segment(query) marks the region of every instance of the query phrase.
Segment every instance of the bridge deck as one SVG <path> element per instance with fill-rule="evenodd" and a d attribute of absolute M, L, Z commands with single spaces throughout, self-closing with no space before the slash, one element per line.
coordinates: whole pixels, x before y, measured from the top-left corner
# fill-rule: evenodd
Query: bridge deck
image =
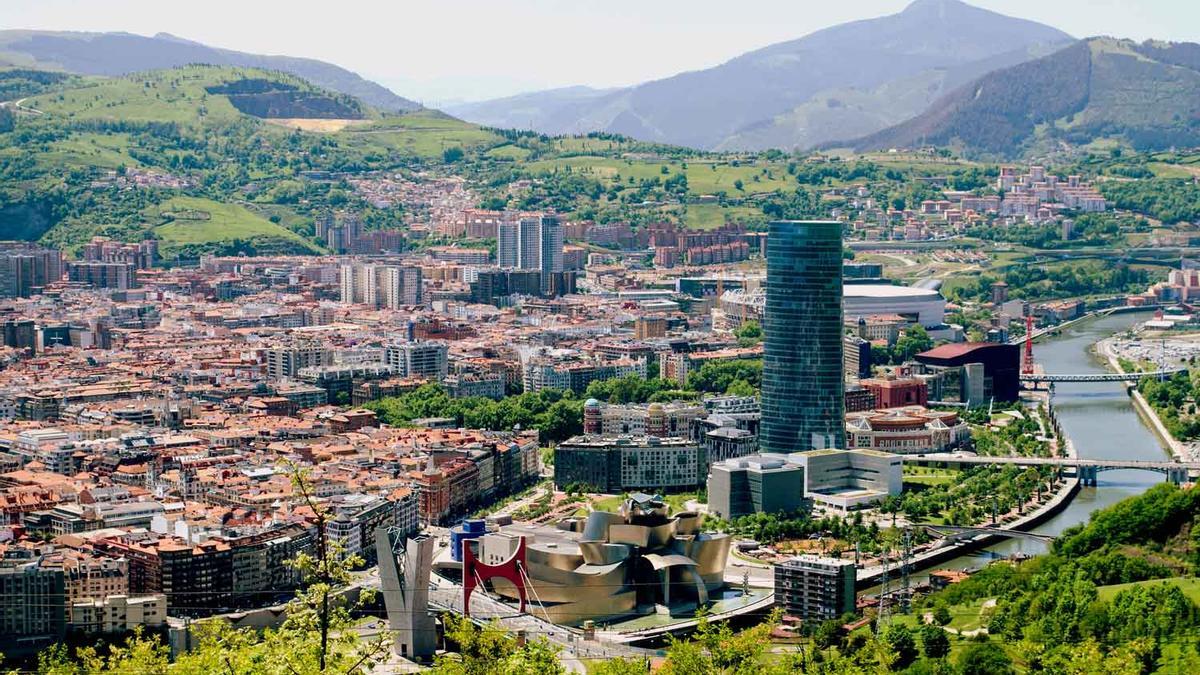
<path fill-rule="evenodd" d="M 1137 460 L 1115 460 L 1071 458 L 1017 457 L 966 456 L 947 453 L 931 453 L 922 455 L 902 455 L 902 461 L 918 463 L 925 462 L 942 462 L 964 464 L 1012 464 L 1024 466 L 1036 466 L 1093 467 L 1101 469 L 1138 469 L 1159 471 L 1178 470 L 1186 470 L 1190 472 L 1200 472 L 1200 462 L 1153 461 Z"/>

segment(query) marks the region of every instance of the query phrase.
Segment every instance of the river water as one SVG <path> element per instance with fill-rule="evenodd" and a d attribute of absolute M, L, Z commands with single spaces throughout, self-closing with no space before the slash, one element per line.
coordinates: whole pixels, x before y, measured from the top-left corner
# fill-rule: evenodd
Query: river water
<path fill-rule="evenodd" d="M 1053 403 L 1063 431 L 1073 443 L 1079 456 L 1084 458 L 1162 461 L 1170 456 L 1156 434 L 1139 416 L 1121 382 L 1061 383 L 1055 385 Z M 1091 349 L 1095 343 L 1149 318 L 1149 313 L 1111 315 L 1068 327 L 1058 336 L 1034 344 L 1035 358 L 1049 374 L 1111 373 L 1105 364 Z M 1114 470 L 1098 473 L 1098 486 L 1081 488 L 1070 504 L 1056 516 L 1034 529 L 1037 533 L 1058 534 L 1068 527 L 1085 522 L 1093 511 L 1142 492 L 1165 478 L 1162 474 L 1137 470 Z M 954 569 L 977 568 L 994 559 L 1018 552 L 1036 554 L 1046 552 L 1047 545 L 1031 540 L 1007 539 L 986 549 L 954 559 L 936 567 Z"/>

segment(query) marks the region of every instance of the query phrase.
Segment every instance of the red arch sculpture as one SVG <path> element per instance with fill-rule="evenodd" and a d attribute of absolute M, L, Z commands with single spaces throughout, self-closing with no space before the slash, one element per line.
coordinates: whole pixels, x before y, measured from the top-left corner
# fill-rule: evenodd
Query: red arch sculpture
<path fill-rule="evenodd" d="M 526 538 L 521 536 L 516 550 L 510 559 L 496 565 L 490 565 L 479 561 L 470 545 L 471 539 L 465 539 L 461 542 L 462 546 L 464 603 L 464 616 L 470 616 L 469 601 L 472 593 L 481 582 L 494 577 L 506 579 L 515 585 L 518 591 L 520 602 L 519 610 L 523 613 L 526 609 L 527 591 L 523 579 L 522 570 L 526 565 Z"/>

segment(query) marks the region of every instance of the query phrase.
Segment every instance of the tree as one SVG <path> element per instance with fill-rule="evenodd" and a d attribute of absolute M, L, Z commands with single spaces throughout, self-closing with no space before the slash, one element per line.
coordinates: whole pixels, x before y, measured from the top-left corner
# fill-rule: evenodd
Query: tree
<path fill-rule="evenodd" d="M 445 628 L 447 640 L 458 646 L 458 652 L 439 655 L 435 662 L 434 672 L 452 675 L 514 675 L 528 673 L 535 675 L 558 675 L 566 672 L 557 655 L 557 649 L 543 637 L 527 641 L 523 646 L 517 646 L 514 640 L 504 629 L 494 622 L 479 628 L 469 618 L 447 615 Z"/>
<path fill-rule="evenodd" d="M 893 623 L 886 628 L 882 635 L 882 641 L 889 646 L 895 657 L 894 668 L 899 669 L 904 669 L 914 661 L 918 655 L 917 647 L 911 630 L 903 624 Z"/>
<path fill-rule="evenodd" d="M 819 625 L 813 638 L 816 645 L 823 649 L 827 649 L 839 645 L 845 636 L 845 630 L 841 621 L 837 619 L 825 620 Z"/>
<path fill-rule="evenodd" d="M 950 648 L 950 643 L 945 630 L 938 626 L 927 624 L 921 628 L 921 641 L 923 653 L 927 658 L 936 659 L 943 658 L 949 654 Z"/>
<path fill-rule="evenodd" d="M 1002 647 L 992 642 L 984 642 L 970 644 L 958 657 L 957 664 L 962 675 L 1010 675 L 1015 672 L 1013 668 L 1011 659 Z"/>
<path fill-rule="evenodd" d="M 933 347 L 933 342 L 925 329 L 917 323 L 905 329 L 904 333 L 897 340 L 893 351 L 894 361 L 903 363 L 917 354 L 928 350 Z"/>
<path fill-rule="evenodd" d="M 316 498 L 309 469 L 293 464 L 288 467 L 294 493 L 314 515 L 317 536 L 315 554 L 301 553 L 289 564 L 300 573 L 305 584 L 289 605 L 287 618 L 279 632 L 288 646 L 278 654 L 293 672 L 351 672 L 370 665 L 387 653 L 390 642 L 386 633 L 360 647 L 353 623 L 352 609 L 359 609 L 373 602 L 375 593 L 363 588 L 355 607 L 335 596 L 336 589 L 351 584 L 351 571 L 365 563 L 358 555 L 345 555 L 341 543 L 328 537 L 329 510 Z"/>
<path fill-rule="evenodd" d="M 460 161 L 464 158 L 465 154 L 462 148 L 456 146 L 444 149 L 442 154 L 443 162 L 449 164 L 456 163 Z"/>
<path fill-rule="evenodd" d="M 939 604 L 933 611 L 933 621 L 939 626 L 945 626 L 949 624 L 951 620 L 951 616 L 948 609 L 945 605 Z"/>

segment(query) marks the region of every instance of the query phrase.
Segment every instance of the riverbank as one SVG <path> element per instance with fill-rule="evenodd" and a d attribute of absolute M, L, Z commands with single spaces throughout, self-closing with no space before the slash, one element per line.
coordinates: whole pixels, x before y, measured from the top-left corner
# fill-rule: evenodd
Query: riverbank
<path fill-rule="evenodd" d="M 1165 445 L 1172 457 L 1177 461 L 1194 461 L 1197 453 L 1193 446 L 1175 439 L 1154 409 L 1138 390 L 1136 384 L 1128 386 L 1127 391 L 1139 416 L 1146 422 Z M 1126 372 L 1122 366 L 1116 353 L 1111 344 L 1111 338 L 1107 338 L 1096 343 L 1096 352 L 1106 361 L 1109 368 L 1115 372 L 1122 373 Z"/>

